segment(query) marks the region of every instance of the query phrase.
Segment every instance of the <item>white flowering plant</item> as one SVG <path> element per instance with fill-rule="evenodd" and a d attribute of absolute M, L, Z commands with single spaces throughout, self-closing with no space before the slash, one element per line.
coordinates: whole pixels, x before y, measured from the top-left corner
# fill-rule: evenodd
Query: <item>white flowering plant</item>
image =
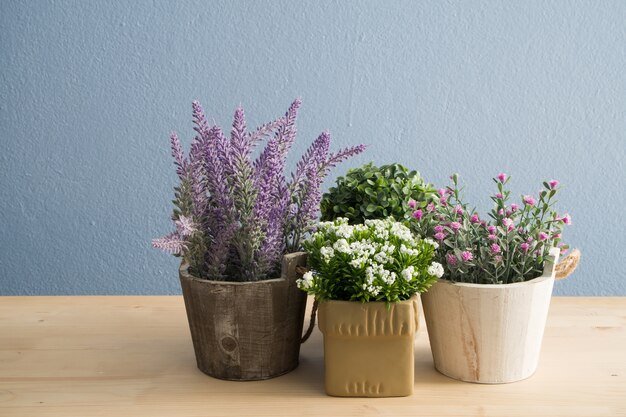
<path fill-rule="evenodd" d="M 428 239 L 421 240 L 412 234 L 409 228 L 391 218 L 383 220 L 366 220 L 364 224 L 349 225 L 347 218 L 339 218 L 333 221 L 322 222 L 317 225 L 317 229 L 304 244 L 310 269 L 298 282 L 299 288 L 314 296 L 319 300 L 338 300 L 367 302 L 374 301 L 383 301 L 389 303 L 406 300 L 418 293 L 425 292 L 443 273 L 442 265 L 432 261 L 437 244 L 434 240 Z"/>

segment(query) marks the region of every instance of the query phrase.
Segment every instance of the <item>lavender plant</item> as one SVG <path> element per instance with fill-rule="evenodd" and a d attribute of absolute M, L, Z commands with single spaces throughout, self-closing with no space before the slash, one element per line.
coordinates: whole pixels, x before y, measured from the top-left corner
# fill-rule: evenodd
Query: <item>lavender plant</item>
<path fill-rule="evenodd" d="M 210 126 L 200 104 L 195 100 L 192 105 L 195 135 L 189 153 L 186 157 L 176 133 L 172 133 L 170 139 L 171 149 L 180 183 L 175 189 L 174 209 L 172 214 L 175 230 L 166 236 L 152 241 L 154 247 L 183 258 L 189 265 L 190 272 L 197 277 L 216 280 L 239 281 L 254 281 L 267 278 L 278 272 L 282 254 L 300 250 L 304 239 L 312 229 L 318 216 L 322 182 L 332 168 L 346 159 L 363 151 L 364 145 L 345 148 L 334 153 L 330 152 L 331 135 L 325 131 L 313 142 L 297 164 L 295 172 L 287 178 L 285 172 L 286 157 L 296 137 L 296 118 L 301 102 L 295 99 L 283 117 L 250 131 L 247 129 L 243 108 L 236 109 L 229 139 L 218 125 Z M 263 139 L 268 142 L 255 160 L 251 154 Z"/>
<path fill-rule="evenodd" d="M 443 265 L 445 270 L 444 278 L 451 281 L 484 284 L 503 284 L 526 281 L 542 275 L 545 260 L 551 248 L 557 246 L 564 253 L 569 247 L 561 242 L 562 227 L 571 223 L 570 215 L 559 216 L 553 208 L 559 187 L 556 180 L 544 182 L 538 198 L 528 195 L 521 196 L 521 204 L 514 203 L 508 204 L 511 192 L 505 189 L 510 177 L 501 172 L 494 180 L 497 186 L 497 193 L 491 197 L 494 207 L 489 214 L 490 220 L 482 220 L 477 213 L 461 200 L 457 174 L 451 175 L 452 185 L 438 190 L 439 198 L 431 202 L 424 208 L 418 208 L 415 201 L 409 200 L 411 229 L 419 235 L 432 237 L 440 244 L 434 258 Z"/>

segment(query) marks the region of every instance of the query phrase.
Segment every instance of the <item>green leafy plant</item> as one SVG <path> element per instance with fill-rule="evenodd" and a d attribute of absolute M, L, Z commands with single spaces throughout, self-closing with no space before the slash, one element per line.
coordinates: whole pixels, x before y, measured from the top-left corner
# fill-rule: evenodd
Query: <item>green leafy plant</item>
<path fill-rule="evenodd" d="M 330 188 L 328 192 L 324 194 L 321 203 L 321 220 L 327 221 L 342 217 L 347 218 L 350 224 L 362 223 L 367 219 L 383 219 L 390 216 L 399 221 L 403 220 L 408 208 L 407 201 L 412 200 L 417 201 L 423 208 L 435 194 L 435 189 L 429 184 L 425 184 L 419 173 L 409 169 L 399 164 L 391 164 L 378 167 L 371 162 L 358 168 L 352 169 L 344 176 L 338 177 L 335 186 Z"/>
<path fill-rule="evenodd" d="M 388 303 L 406 300 L 415 294 L 425 292 L 444 272 L 442 265 L 431 261 L 438 244 L 430 239 L 421 240 L 413 235 L 409 228 L 391 218 L 383 220 L 368 220 L 363 224 L 349 225 L 347 218 L 340 218 L 330 222 L 320 222 L 316 231 L 303 245 L 308 254 L 308 263 L 311 268 L 298 282 L 299 287 L 319 300 L 374 301 L 383 301 Z"/>

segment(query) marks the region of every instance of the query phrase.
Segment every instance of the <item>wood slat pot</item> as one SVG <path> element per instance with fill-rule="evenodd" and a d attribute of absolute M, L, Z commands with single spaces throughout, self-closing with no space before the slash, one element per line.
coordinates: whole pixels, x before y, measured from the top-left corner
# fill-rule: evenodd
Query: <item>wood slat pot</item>
<path fill-rule="evenodd" d="M 324 336 L 325 387 L 328 395 L 347 397 L 380 397 L 407 396 L 413 394 L 414 378 L 414 337 L 418 328 L 419 308 L 419 298 L 415 296 L 409 300 L 392 304 L 389 310 L 384 302 L 320 301 L 318 309 L 319 327 Z"/>
<path fill-rule="evenodd" d="M 282 263 L 282 273 L 280 278 L 254 282 L 227 282 L 198 279 L 190 275 L 186 264 L 181 264 L 179 275 L 198 368 L 203 372 L 215 378 L 241 381 L 269 379 L 286 373 L 298 367 L 300 345 L 307 295 L 296 287 L 296 266 L 306 264 L 306 253 L 285 254 Z"/>
<path fill-rule="evenodd" d="M 470 382 L 494 384 L 512 382 L 528 378 L 536 371 L 554 282 L 554 268 L 559 253 L 556 249 L 545 263 L 544 272 L 540 277 L 522 283 L 485 285 L 452 282 L 445 280 L 440 280 L 421 296 L 435 367 L 441 373 L 455 379 Z"/>

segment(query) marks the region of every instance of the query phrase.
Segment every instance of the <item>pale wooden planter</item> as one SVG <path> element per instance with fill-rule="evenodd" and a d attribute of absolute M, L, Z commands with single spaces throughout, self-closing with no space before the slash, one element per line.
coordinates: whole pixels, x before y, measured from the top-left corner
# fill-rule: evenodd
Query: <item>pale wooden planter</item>
<path fill-rule="evenodd" d="M 558 255 L 558 249 L 545 264 L 544 273 L 539 277 L 526 282 L 500 285 L 487 285 L 460 283 L 440 280 L 421 296 L 435 366 L 438 371 L 445 375 L 462 381 L 493 384 L 515 382 L 529 377 L 536 371 L 555 277 L 554 269 Z"/>
<path fill-rule="evenodd" d="M 319 327 L 324 336 L 325 385 L 327 394 L 332 396 L 353 397 L 380 397 L 407 396 L 413 394 L 414 376 L 414 337 L 418 328 L 419 308 L 419 298 L 415 296 L 409 300 L 395 303 L 388 309 L 384 302 L 321 301 L 318 309 Z"/>
<path fill-rule="evenodd" d="M 181 264 L 179 273 L 198 369 L 213 377 L 229 380 L 263 380 L 284 374 L 298 367 L 300 345 L 306 302 L 306 294 L 297 288 L 296 267 L 306 265 L 306 253 L 296 253 L 283 256 L 281 278 L 254 282 L 227 282 L 198 279 L 190 275 L 186 264 Z"/>

